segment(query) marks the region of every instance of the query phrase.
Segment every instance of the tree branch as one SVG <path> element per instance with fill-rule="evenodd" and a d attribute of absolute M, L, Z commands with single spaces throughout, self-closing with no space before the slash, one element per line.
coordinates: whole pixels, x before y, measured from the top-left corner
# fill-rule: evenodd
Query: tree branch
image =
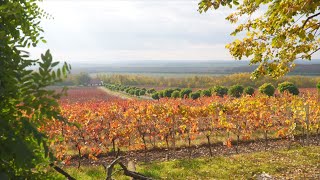
<path fill-rule="evenodd" d="M 122 168 L 124 170 L 124 174 L 127 176 L 129 176 L 133 178 L 133 179 L 142 180 L 151 180 L 151 178 L 145 176 L 139 173 L 128 170 L 127 168 L 123 163 L 119 162 L 119 164 Z"/>
<path fill-rule="evenodd" d="M 307 18 L 303 24 L 301 28 L 301 29 L 305 29 L 304 28 L 308 21 L 314 18 L 315 17 L 320 15 L 320 11 L 319 13 L 317 13 L 311 16 L 307 17 Z"/>
<path fill-rule="evenodd" d="M 57 166 L 56 166 L 52 163 L 51 162 L 50 167 L 51 167 L 59 173 L 66 177 L 68 180 L 77 180 L 74 178 L 62 169 Z"/>
<path fill-rule="evenodd" d="M 118 158 L 112 161 L 111 164 L 106 167 L 107 166 L 103 165 L 107 171 L 107 176 L 106 180 L 112 180 L 112 175 L 113 167 L 116 166 L 114 165 L 118 163 L 118 161 L 123 159 L 123 157 L 118 157 Z"/>
<path fill-rule="evenodd" d="M 319 48 L 312 52 L 310 55 L 311 56 L 315 53 L 320 50 L 320 46 Z"/>
<path fill-rule="evenodd" d="M 124 172 L 124 175 L 131 177 L 134 179 L 139 180 L 152 180 L 152 179 L 143 175 L 139 173 L 128 170 L 128 169 L 122 162 L 118 162 L 124 158 L 122 157 L 118 157 L 118 158 L 112 161 L 110 165 L 107 166 L 103 164 L 104 167 L 107 172 L 107 176 L 106 180 L 112 180 L 112 175 L 115 173 L 112 173 L 113 169 L 114 166 L 118 163 L 121 167 Z"/>

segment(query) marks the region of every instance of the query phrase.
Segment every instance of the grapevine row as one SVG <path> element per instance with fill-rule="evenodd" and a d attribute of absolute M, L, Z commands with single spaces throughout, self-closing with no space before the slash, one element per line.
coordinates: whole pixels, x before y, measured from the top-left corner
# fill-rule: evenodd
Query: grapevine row
<path fill-rule="evenodd" d="M 290 138 L 298 129 L 302 129 L 308 133 L 312 131 L 318 133 L 320 125 L 320 106 L 317 101 L 317 98 L 311 95 L 300 96 L 284 95 L 277 97 L 271 97 L 260 95 L 254 97 L 248 96 L 244 96 L 240 98 L 220 97 L 204 97 L 196 100 L 188 99 L 162 99 L 159 101 L 143 101 L 129 100 L 99 101 L 94 100 L 90 101 L 71 103 L 66 103 L 62 102 L 62 114 L 70 123 L 64 123 L 58 120 L 50 121 L 42 127 L 42 131 L 46 131 L 52 141 L 51 146 L 54 150 L 57 157 L 62 160 L 68 161 L 69 158 L 66 153 L 70 149 L 76 149 L 80 156 L 86 152 L 93 159 L 101 153 L 119 148 L 129 150 L 143 149 L 146 150 L 150 147 L 155 147 L 162 144 L 168 148 L 176 148 L 176 141 L 185 139 L 189 146 L 197 136 L 203 135 L 207 138 L 209 146 L 217 133 L 222 133 L 227 134 L 225 144 L 230 148 L 232 137 L 236 137 L 236 140 L 245 139 L 252 139 L 252 135 L 258 133 L 263 133 L 267 144 L 268 137 L 273 136 L 286 137 Z"/>

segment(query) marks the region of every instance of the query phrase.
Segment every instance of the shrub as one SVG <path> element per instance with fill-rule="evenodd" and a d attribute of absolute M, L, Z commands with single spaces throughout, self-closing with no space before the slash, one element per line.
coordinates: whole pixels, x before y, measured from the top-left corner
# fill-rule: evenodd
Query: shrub
<path fill-rule="evenodd" d="M 201 97 L 205 97 L 203 96 L 210 97 L 211 95 L 211 91 L 209 90 L 205 90 L 201 91 L 200 95 L 201 93 Z"/>
<path fill-rule="evenodd" d="M 239 85 L 234 85 L 230 87 L 228 91 L 228 94 L 229 96 L 238 98 L 241 97 L 242 93 L 243 95 L 243 90 L 244 90 L 243 86 Z"/>
<path fill-rule="evenodd" d="M 290 93 L 290 94 L 297 95 L 299 94 L 299 90 L 293 83 L 289 82 L 285 82 L 278 84 L 278 89 L 280 92 L 281 93 L 285 92 L 286 91 Z"/>
<path fill-rule="evenodd" d="M 179 98 L 180 96 L 180 92 L 178 91 L 174 91 L 171 95 L 172 98 Z"/>
<path fill-rule="evenodd" d="M 320 82 L 318 82 L 316 88 L 317 86 L 317 88 L 320 92 Z"/>
<path fill-rule="evenodd" d="M 140 89 L 136 89 L 135 91 L 135 95 L 138 96 L 140 96 L 140 92 L 141 90 Z"/>
<path fill-rule="evenodd" d="M 223 97 L 223 96 L 228 94 L 228 88 L 227 88 L 223 86 L 214 86 L 211 90 L 211 94 L 214 95 L 218 96 Z"/>
<path fill-rule="evenodd" d="M 160 99 L 159 94 L 160 93 L 156 92 L 154 93 L 153 93 L 151 97 L 156 100 Z"/>
<path fill-rule="evenodd" d="M 127 92 L 131 95 L 134 95 L 135 94 L 135 90 L 133 89 L 131 89 Z"/>
<path fill-rule="evenodd" d="M 158 93 L 160 98 L 163 98 L 164 96 L 164 91 L 159 91 Z"/>
<path fill-rule="evenodd" d="M 165 89 L 163 92 L 163 96 L 166 97 L 171 97 L 171 93 L 172 94 L 174 90 L 172 89 Z"/>
<path fill-rule="evenodd" d="M 152 94 L 156 92 L 157 91 L 153 88 L 148 90 L 147 91 L 148 94 Z"/>
<path fill-rule="evenodd" d="M 254 94 L 255 90 L 253 87 L 249 86 L 244 89 L 245 94 L 252 96 Z"/>
<path fill-rule="evenodd" d="M 128 92 L 132 89 L 128 88 L 124 90 L 126 91 L 124 92 L 128 93 L 130 93 Z"/>
<path fill-rule="evenodd" d="M 192 91 L 190 88 L 184 88 L 186 89 L 182 89 L 180 92 L 180 97 L 182 98 L 189 97 L 189 94 L 193 92 Z"/>
<path fill-rule="evenodd" d="M 191 98 L 194 100 L 199 98 L 200 96 L 200 92 L 198 91 L 196 92 L 190 93 L 189 97 L 190 95 L 190 99 Z"/>
<path fill-rule="evenodd" d="M 259 92 L 266 95 L 271 96 L 273 96 L 275 92 L 275 87 L 270 83 L 266 83 L 262 85 L 259 87 Z"/>
<path fill-rule="evenodd" d="M 146 91 L 145 90 L 141 90 L 139 94 L 141 96 L 145 95 Z"/>

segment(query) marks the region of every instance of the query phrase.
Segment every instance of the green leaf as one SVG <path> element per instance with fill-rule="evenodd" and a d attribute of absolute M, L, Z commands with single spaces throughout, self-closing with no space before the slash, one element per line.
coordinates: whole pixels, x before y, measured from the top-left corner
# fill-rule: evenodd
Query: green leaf
<path fill-rule="evenodd" d="M 59 63 L 60 62 L 56 62 L 52 63 L 51 67 L 53 68 L 54 67 L 58 65 Z"/>

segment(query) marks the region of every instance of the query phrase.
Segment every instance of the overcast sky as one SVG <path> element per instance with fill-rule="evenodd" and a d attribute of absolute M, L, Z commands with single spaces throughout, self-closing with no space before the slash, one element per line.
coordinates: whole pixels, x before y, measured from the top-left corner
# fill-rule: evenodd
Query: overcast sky
<path fill-rule="evenodd" d="M 40 46 L 31 51 L 33 56 L 37 55 L 49 48 L 57 60 L 66 60 L 69 62 L 91 62 L 95 63 L 119 61 L 120 60 L 165 60 L 233 60 L 225 48 L 226 43 L 233 41 L 229 35 L 233 28 L 224 18 L 231 12 L 228 10 L 211 11 L 201 15 L 197 10 L 197 0 L 45 0 L 41 5 L 44 10 L 51 14 L 55 19 L 43 20 L 42 25 L 45 31 L 44 36 L 48 43 Z"/>

